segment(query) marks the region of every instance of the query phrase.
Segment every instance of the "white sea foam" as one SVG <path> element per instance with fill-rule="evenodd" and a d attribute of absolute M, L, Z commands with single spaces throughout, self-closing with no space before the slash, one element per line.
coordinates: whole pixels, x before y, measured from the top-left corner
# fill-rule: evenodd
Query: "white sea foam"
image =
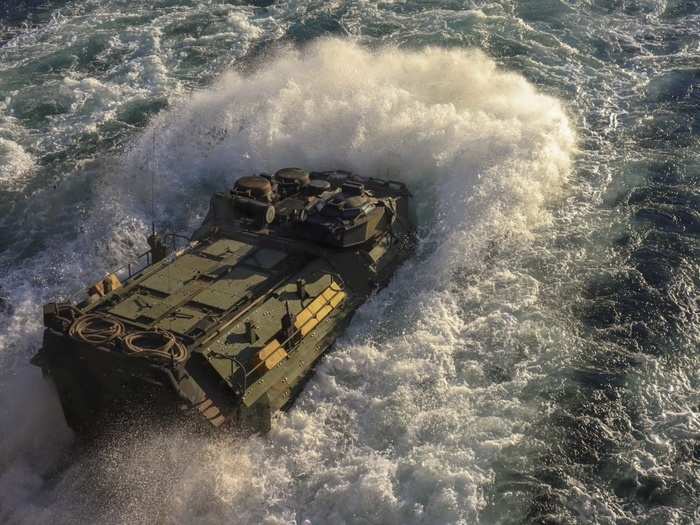
<path fill-rule="evenodd" d="M 215 84 L 159 116 L 125 156 L 120 174 L 108 162 L 102 169 L 109 172 L 73 252 L 85 253 L 106 242 L 109 248 L 103 257 L 121 260 L 141 241 L 143 225 L 150 217 L 151 183 L 156 185 L 159 216 L 195 225 L 211 190 L 227 186 L 236 176 L 293 164 L 314 169 L 343 168 L 369 175 L 391 175 L 409 182 L 415 191 L 425 240 L 417 260 L 409 261 L 386 290 L 364 307 L 291 412 L 281 417 L 269 437 L 209 442 L 192 437 L 163 444 L 164 436 L 144 436 L 116 450 L 110 462 L 84 458 L 61 474 L 49 498 L 68 520 L 91 512 L 77 501 L 95 478 L 110 492 L 126 485 L 140 487 L 111 504 L 111 522 L 151 521 L 143 508 L 153 508 L 168 521 L 240 521 L 280 523 L 293 519 L 318 523 L 366 520 L 375 523 L 446 522 L 473 520 L 485 503 L 483 488 L 493 477 L 489 463 L 501 448 L 521 439 L 533 409 L 517 400 L 519 391 L 547 353 L 535 344 L 540 337 L 558 337 L 537 321 L 517 322 L 515 315 L 537 303 L 538 282 L 509 269 L 488 270 L 483 261 L 504 246 L 526 243 L 548 219 L 547 205 L 560 194 L 567 176 L 575 139 L 559 102 L 540 94 L 520 76 L 499 70 L 490 58 L 476 51 L 430 49 L 414 52 L 386 48 L 372 52 L 348 41 L 323 40 L 301 51 L 288 50 L 250 76 L 228 73 Z M 13 281 L 14 312 L 0 339 L 4 363 L 18 378 L 2 377 L 3 388 L 33 389 L 37 398 L 17 405 L 27 419 L 20 431 L 4 437 L 2 462 L 9 467 L 1 486 L 19 479 L 21 488 L 4 491 L 3 505 L 17 521 L 48 521 L 55 515 L 27 504 L 44 486 L 40 475 L 51 462 L 32 452 L 51 440 L 58 448 L 69 439 L 50 389 L 42 388 L 38 372 L 9 362 L 26 359 L 40 343 L 36 307 L 42 300 L 20 274 Z M 84 111 L 103 119 L 123 97 L 119 87 L 92 78 L 68 79 L 60 86 L 76 114 Z M 531 353 L 508 382 L 489 381 L 489 351 L 506 363 L 517 361 L 515 340 L 532 339 Z M 57 269 L 48 254 L 35 261 L 36 267 L 50 268 L 77 284 L 91 270 L 71 257 Z M 0 415 L 3 428 L 19 417 L 15 410 Z M 157 502 L 166 476 L 169 495 L 167 505 Z M 464 277 L 476 273 L 480 279 L 468 283 Z M 28 434 L 38 446 L 24 446 Z M 55 428 L 61 439 L 49 438 Z"/>
<path fill-rule="evenodd" d="M 540 94 L 518 75 L 501 71 L 481 52 L 431 49 L 415 52 L 387 49 L 371 52 L 348 41 L 324 40 L 302 51 L 288 50 L 249 77 L 229 72 L 213 86 L 157 118 L 124 158 L 121 174 L 111 173 L 84 228 L 87 237 L 75 250 L 84 253 L 92 243 L 109 242 L 108 256 L 125 257 L 150 215 L 151 170 L 155 170 L 160 215 L 195 223 L 211 190 L 224 187 L 239 175 L 291 165 L 320 169 L 339 167 L 370 175 L 390 174 L 408 181 L 414 189 L 425 240 L 417 257 L 402 268 L 389 287 L 362 308 L 290 413 L 281 416 L 270 436 L 212 441 L 191 437 L 145 433 L 99 455 L 84 457 L 60 474 L 50 490 L 36 474 L 47 467 L 20 445 L 23 433 L 11 434 L 3 460 L 10 474 L 0 482 L 22 481 L 22 488 L 7 492 L 3 502 L 13 520 L 46 522 L 59 512 L 63 519 L 94 520 L 91 496 L 112 522 L 149 522 L 155 514 L 170 522 L 287 522 L 452 523 L 473 521 L 485 504 L 484 486 L 493 479 L 492 462 L 499 450 L 522 439 L 535 409 L 520 400 L 520 392 L 550 357 L 553 339 L 567 337 L 541 319 L 517 320 L 538 302 L 538 282 L 492 262 L 493 253 L 528 242 L 537 228 L 548 222 L 547 205 L 560 194 L 566 180 L 575 139 L 559 102 Z M 16 311 L 2 341 L 5 359 L 26 359 L 40 332 L 30 312 Z M 51 416 L 30 416 L 25 428 L 42 444 L 58 412 L 48 390 L 36 389 Z M 52 511 L 27 504 L 40 490 L 48 490 Z M 512 376 L 495 382 L 489 378 L 494 357 Z M 19 372 L 23 390 L 40 380 L 39 375 L 9 364 Z M 24 300 L 16 308 L 32 310 L 42 299 L 17 292 Z M 82 91 L 102 91 L 88 81 L 75 86 Z M 16 413 L 2 414 L 2 425 L 10 425 Z M 7 351 L 13 343 L 26 347 L 26 351 Z M 59 443 L 71 436 L 62 426 Z M 69 272 L 72 283 L 85 273 Z"/>
<path fill-rule="evenodd" d="M 24 150 L 20 144 L 11 140 L 5 139 L 0 137 L 0 189 L 7 190 L 19 189 L 25 184 L 31 173 L 35 165 L 34 157 Z"/>
<path fill-rule="evenodd" d="M 644 163 L 685 166 L 677 175 L 693 177 L 692 155 L 671 155 L 648 142 L 673 129 L 682 136 L 686 125 L 663 127 L 687 109 L 686 101 L 655 106 L 648 97 L 647 81 L 694 65 L 696 15 L 677 2 L 643 2 L 634 9 L 602 11 L 583 2 L 562 7 L 485 3 L 473 12 L 459 2 L 366 2 L 276 1 L 269 8 L 206 2 L 64 2 L 46 26 L 25 29 L 0 50 L 1 135 L 41 162 L 37 169 L 11 171 L 13 192 L 38 175 L 26 202 L 4 192 L 12 212 L 0 218 L 0 231 L 11 234 L 0 246 L 0 345 L 0 523 L 232 522 L 504 522 L 551 509 L 536 495 L 552 494 L 556 521 L 700 523 L 693 456 L 697 451 L 698 368 L 692 358 L 698 331 L 668 340 L 669 358 L 649 355 L 628 370 L 614 407 L 594 396 L 581 408 L 575 396 L 589 391 L 570 376 L 618 347 L 589 335 L 587 286 L 601 274 L 631 264 L 618 240 L 629 234 L 628 206 L 596 206 L 600 199 L 625 203 L 630 189 L 652 179 L 655 194 L 660 174 L 643 172 Z M 52 392 L 28 359 L 41 343 L 41 303 L 80 286 L 139 250 L 150 218 L 150 167 L 153 135 L 159 163 L 157 215 L 183 228 L 199 221 L 209 193 L 249 170 L 278 168 L 277 162 L 303 163 L 326 158 L 412 179 L 425 239 L 420 254 L 360 313 L 296 405 L 268 437 L 213 442 L 175 434 L 125 436 L 122 444 L 72 458 L 68 470 L 58 462 L 69 438 Z M 559 192 L 570 148 L 566 123 L 556 132 L 557 103 L 509 80 L 513 100 L 522 94 L 511 121 L 522 126 L 522 138 L 508 139 L 509 120 L 490 109 L 501 90 L 502 75 L 471 68 L 472 54 L 456 51 L 457 68 L 434 50 L 415 55 L 383 52 L 355 61 L 352 44 L 326 48 L 335 66 L 314 51 L 262 65 L 258 52 L 278 38 L 300 43 L 328 31 L 345 31 L 373 47 L 384 41 L 415 48 L 429 44 L 482 47 L 534 81 L 565 96 L 582 129 L 584 152 L 578 159 L 571 199 L 558 210 L 554 227 L 540 230 Z M 113 118 L 136 117 L 178 97 L 240 59 L 256 61 L 261 73 L 202 93 L 200 106 L 184 103 L 154 125 L 127 160 L 130 178 L 118 177 L 118 167 L 84 162 L 98 133 L 114 133 Z M 591 472 L 569 463 L 567 455 L 585 451 L 589 439 L 575 428 L 578 422 L 598 425 L 616 441 L 613 465 Z M 242 114 L 237 98 L 263 112 L 250 115 L 259 132 L 227 139 Z M 165 171 L 172 147 L 188 151 L 187 168 Z M 453 95 L 426 102 L 436 79 L 452 87 Z M 468 123 L 459 129 L 438 114 L 442 102 Z M 68 154 L 59 186 L 51 170 L 53 153 Z M 331 112 L 334 97 L 365 111 L 353 123 L 350 110 Z M 434 60 L 440 64 L 400 75 L 395 65 Z M 550 119 L 550 132 L 526 116 L 526 107 Z M 560 426 L 557 417 L 585 413 L 602 414 Z M 11 166 L 23 153 L 11 145 L 0 167 Z M 484 78 L 483 93 L 464 97 L 475 78 Z M 659 321 L 674 321 L 649 302 Z M 692 290 L 692 274 L 684 267 L 682 280 Z M 412 110 L 421 101 L 432 120 Z M 496 130 L 476 125 L 479 113 Z M 629 496 L 619 496 L 618 487 L 636 487 Z M 346 92 L 325 77 L 344 79 Z M 543 174 L 553 165 L 551 188 Z M 225 123 L 209 127 L 212 114 Z"/>
<path fill-rule="evenodd" d="M 517 317 L 538 302 L 538 282 L 509 270 L 493 271 L 484 263 L 492 252 L 527 242 L 548 219 L 547 206 L 564 188 L 575 139 L 559 102 L 541 94 L 519 76 L 501 71 L 480 52 L 428 49 L 415 52 L 387 49 L 371 52 L 347 41 L 324 40 L 302 51 L 289 50 L 251 76 L 228 73 L 212 87 L 158 118 L 125 160 L 128 178 L 135 194 L 148 194 L 149 179 L 135 176 L 156 164 L 159 193 L 165 213 L 180 214 L 178 203 L 185 193 L 204 199 L 205 189 L 229 184 L 236 176 L 291 165 L 320 169 L 339 167 L 370 175 L 394 174 L 409 182 L 416 192 L 426 239 L 418 259 L 408 263 L 385 291 L 364 307 L 291 412 L 281 417 L 269 437 L 198 445 L 196 465 L 178 456 L 187 465 L 173 491 L 179 495 L 164 512 L 175 521 L 239 519 L 269 523 L 299 522 L 442 523 L 471 522 L 485 503 L 483 488 L 493 477 L 489 466 L 500 449 L 521 439 L 534 408 L 519 400 L 520 390 L 550 356 L 551 346 L 537 344 L 543 338 L 567 337 L 541 320 L 518 321 Z M 494 355 L 505 364 L 521 361 L 508 380 L 494 382 L 487 378 Z M 485 293 L 490 301 L 465 314 L 465 306 L 478 303 Z M 480 276 L 471 286 L 463 278 L 469 273 Z M 151 445 L 141 442 L 134 446 L 143 454 Z"/>

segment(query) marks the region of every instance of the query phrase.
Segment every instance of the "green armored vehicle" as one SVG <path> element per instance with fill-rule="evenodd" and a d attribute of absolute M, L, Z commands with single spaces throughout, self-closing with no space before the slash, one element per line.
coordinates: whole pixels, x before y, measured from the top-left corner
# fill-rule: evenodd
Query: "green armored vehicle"
<path fill-rule="evenodd" d="M 169 249 L 168 236 L 151 235 L 142 269 L 133 263 L 90 287 L 83 302 L 50 303 L 44 306 L 44 344 L 32 361 L 55 383 L 68 424 L 79 433 L 94 433 L 104 422 L 134 415 L 187 417 L 208 427 L 269 430 L 273 413 L 291 402 L 319 357 L 328 349 L 360 304 L 377 288 L 383 286 L 414 247 L 415 234 L 409 209 L 410 193 L 402 182 L 360 177 L 344 171 L 313 172 L 288 167 L 274 174 L 239 178 L 232 190 L 214 194 L 207 217 L 182 250 Z"/>

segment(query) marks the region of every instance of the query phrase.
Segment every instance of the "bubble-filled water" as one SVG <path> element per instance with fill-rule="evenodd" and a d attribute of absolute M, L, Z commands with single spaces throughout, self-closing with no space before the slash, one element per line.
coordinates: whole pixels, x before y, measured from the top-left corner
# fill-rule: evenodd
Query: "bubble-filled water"
<path fill-rule="evenodd" d="M 51 0 L 20 2 L 0 9 L 0 522 L 17 523 L 522 523 L 696 523 L 700 521 L 700 378 L 698 363 L 699 104 L 700 10 L 693 2 L 322 2 L 313 1 L 241 2 Z M 41 303 L 68 294 L 142 250 L 152 219 L 161 227 L 190 232 L 204 216 L 211 192 L 229 186 L 237 176 L 287 165 L 323 169 L 335 167 L 404 179 L 414 191 L 419 220 L 420 248 L 385 288 L 362 307 L 290 411 L 280 415 L 268 436 L 207 438 L 160 425 L 114 436 L 109 442 L 83 447 L 66 427 L 53 389 L 27 361 L 41 344 Z"/>

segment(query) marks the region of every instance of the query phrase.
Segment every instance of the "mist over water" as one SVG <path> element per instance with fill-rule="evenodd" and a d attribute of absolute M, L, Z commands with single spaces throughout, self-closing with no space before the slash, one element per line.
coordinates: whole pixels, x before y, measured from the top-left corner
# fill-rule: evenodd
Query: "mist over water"
<path fill-rule="evenodd" d="M 0 271 L 0 520 L 12 523 L 193 523 L 572 523 L 692 523 L 698 521 L 700 443 L 698 366 L 697 163 L 697 13 L 690 7 L 651 4 L 574 7 L 560 3 L 459 5 L 452 3 L 277 2 L 267 7 L 181 2 L 114 2 L 65 2 L 48 17 L 27 7 L 37 23 L 14 31 L 0 53 Z M 70 293 L 142 250 L 152 215 L 151 187 L 156 187 L 155 214 L 160 226 L 189 231 L 203 218 L 211 192 L 229 186 L 236 177 L 287 165 L 317 169 L 340 168 L 406 180 L 415 195 L 421 240 L 417 255 L 401 268 L 389 286 L 362 307 L 288 414 L 281 414 L 269 436 L 204 438 L 173 428 L 144 428 L 89 449 L 77 448 L 50 387 L 27 361 L 41 342 L 41 303 Z"/>

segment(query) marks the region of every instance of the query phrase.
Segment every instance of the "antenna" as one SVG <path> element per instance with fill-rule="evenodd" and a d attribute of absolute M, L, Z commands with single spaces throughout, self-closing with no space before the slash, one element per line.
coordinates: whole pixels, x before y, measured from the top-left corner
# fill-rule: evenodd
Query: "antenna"
<path fill-rule="evenodd" d="M 157 163 L 155 139 L 155 126 L 152 131 L 152 155 L 151 178 L 151 211 L 152 233 L 155 237 L 155 176 L 157 168 Z"/>
<path fill-rule="evenodd" d="M 147 260 L 150 260 L 149 265 L 161 260 L 167 256 L 167 248 L 159 237 L 156 232 L 155 215 L 155 178 L 157 170 L 157 160 L 155 142 L 155 127 L 152 132 L 152 151 L 150 171 L 151 173 L 151 208 L 150 212 L 151 218 L 151 233 L 147 237 L 147 242 L 151 249 Z"/>

